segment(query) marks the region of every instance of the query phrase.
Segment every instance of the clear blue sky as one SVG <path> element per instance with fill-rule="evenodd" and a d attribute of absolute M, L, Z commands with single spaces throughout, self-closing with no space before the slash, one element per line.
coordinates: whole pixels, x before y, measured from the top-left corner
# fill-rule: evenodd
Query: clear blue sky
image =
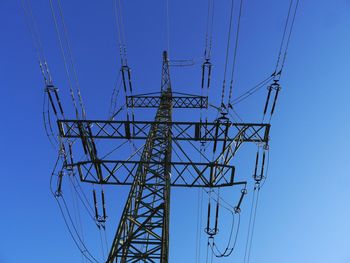
<path fill-rule="evenodd" d="M 350 78 L 349 71 L 350 51 L 350 2 L 346 0 L 324 1 L 309 0 L 301 2 L 284 74 L 281 83 L 283 88 L 276 113 L 272 123 L 271 142 L 271 160 L 269 178 L 262 191 L 251 258 L 252 263 L 290 262 L 350 263 L 350 223 L 349 191 L 350 179 L 348 135 L 350 129 L 349 119 Z M 45 136 L 42 119 L 43 84 L 35 56 L 35 52 L 19 1 L 1 0 L 0 7 L 1 39 L 0 44 L 0 82 L 1 88 L 0 105 L 2 149 L 0 154 L 1 172 L 0 263 L 35 262 L 81 262 L 81 258 L 67 232 L 57 206 L 49 190 L 49 177 L 56 155 Z M 112 1 L 62 1 L 79 76 L 89 118 L 105 117 L 108 110 L 109 100 L 119 67 L 119 62 Z M 242 30 L 237 69 L 237 94 L 258 82 L 273 71 L 289 1 L 265 0 L 245 0 L 242 21 Z M 140 92 L 159 90 L 161 53 L 165 46 L 165 1 L 150 1 L 128 1 L 125 7 L 125 24 L 130 65 L 132 66 L 135 89 Z M 176 59 L 201 58 L 203 51 L 205 8 L 203 1 L 170 0 L 170 56 Z M 195 262 L 196 209 L 197 191 L 174 190 L 172 198 L 171 253 L 169 262 Z M 33 0 L 33 8 L 40 27 L 40 33 L 56 84 L 61 90 L 62 97 L 68 105 L 68 95 L 62 62 L 47 0 Z M 228 0 L 219 2 L 216 17 L 217 27 L 214 34 L 214 73 L 213 88 L 210 95 L 215 99 L 220 91 L 222 76 Z M 199 91 L 199 66 L 188 70 L 173 70 L 173 89 Z M 246 231 L 244 227 L 240 233 L 237 253 L 230 258 L 215 262 L 242 262 Z M 118 188 L 108 205 L 118 212 L 122 208 L 127 189 Z M 251 116 L 258 97 L 237 109 L 242 116 Z M 242 177 L 250 177 L 253 161 L 240 162 Z M 243 217 L 246 221 L 249 208 L 247 204 Z M 114 225 L 119 219 L 117 212 L 112 221 Z M 206 249 L 203 242 L 202 253 Z"/>

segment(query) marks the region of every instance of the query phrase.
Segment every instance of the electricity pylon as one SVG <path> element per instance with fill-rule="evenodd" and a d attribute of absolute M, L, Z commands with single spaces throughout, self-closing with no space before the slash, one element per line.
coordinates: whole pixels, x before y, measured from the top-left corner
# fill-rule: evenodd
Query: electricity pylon
<path fill-rule="evenodd" d="M 76 162 L 71 158 L 67 158 L 64 169 L 78 169 L 80 181 L 97 184 L 131 185 L 131 187 L 109 255 L 106 263 L 123 262 L 168 262 L 169 245 L 170 187 L 204 187 L 208 188 L 233 186 L 247 183 L 235 181 L 235 167 L 229 164 L 243 142 L 251 142 L 268 145 L 270 125 L 258 123 L 236 123 L 229 120 L 224 113 L 213 122 L 176 122 L 172 120 L 172 114 L 173 108 L 186 108 L 199 109 L 208 107 L 208 97 L 173 92 L 171 87 L 169 65 L 167 52 L 163 52 L 163 57 L 161 90 L 158 95 L 140 95 L 126 96 L 127 106 L 134 108 L 158 108 L 154 121 L 142 121 L 128 120 L 124 121 L 104 120 L 58 120 L 59 134 L 62 139 L 69 138 L 80 139 L 88 160 Z M 99 158 L 95 142 L 99 139 L 111 139 L 146 140 L 141 157 L 139 161 L 125 160 L 109 160 Z M 212 142 L 214 151 L 219 153 L 212 161 L 202 162 L 193 162 L 191 157 L 182 150 L 186 161 L 172 161 L 172 142 L 180 148 L 180 144 L 185 141 Z M 216 234 L 217 226 L 211 229 L 208 222 L 208 233 Z M 238 210 L 245 192 L 242 190 L 242 195 L 236 207 Z M 124 167 L 124 173 L 119 172 Z"/>

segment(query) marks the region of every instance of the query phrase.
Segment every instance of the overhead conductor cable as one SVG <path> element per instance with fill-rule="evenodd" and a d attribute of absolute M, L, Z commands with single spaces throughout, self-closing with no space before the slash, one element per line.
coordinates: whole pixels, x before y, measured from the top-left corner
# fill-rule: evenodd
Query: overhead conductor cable
<path fill-rule="evenodd" d="M 229 96 L 228 100 L 227 105 L 228 108 L 232 108 L 232 106 L 230 103 L 232 96 L 233 87 L 234 77 L 236 66 L 237 53 L 238 49 L 239 42 L 240 28 L 241 20 L 243 5 L 243 0 L 240 0 L 240 4 L 238 18 L 236 33 L 235 39 L 235 43 L 234 52 L 232 69 L 231 74 L 230 88 L 229 92 Z"/>
<path fill-rule="evenodd" d="M 234 4 L 234 0 L 232 0 L 231 3 L 230 14 L 229 23 L 228 34 L 226 50 L 225 64 L 224 71 L 224 77 L 222 86 L 221 99 L 221 109 L 222 111 L 225 107 L 224 102 L 225 91 L 226 85 L 226 79 L 228 63 L 230 46 L 231 35 L 232 27 L 233 16 Z"/>

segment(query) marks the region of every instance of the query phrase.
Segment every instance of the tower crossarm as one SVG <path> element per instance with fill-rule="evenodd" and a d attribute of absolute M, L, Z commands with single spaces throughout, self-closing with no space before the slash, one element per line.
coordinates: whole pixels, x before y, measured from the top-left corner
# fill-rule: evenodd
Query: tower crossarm
<path fill-rule="evenodd" d="M 135 139 L 146 140 L 152 126 L 157 125 L 165 125 L 172 129 L 172 140 L 212 141 L 228 141 L 237 140 L 237 134 L 241 134 L 240 141 L 245 142 L 254 142 L 267 144 L 269 139 L 270 124 L 264 123 L 242 123 L 228 122 L 224 123 L 216 122 L 183 122 L 161 121 L 157 120 L 153 121 L 120 121 L 98 120 L 59 120 L 58 124 L 60 136 L 64 138 L 82 138 L 82 132 L 81 127 L 89 127 L 89 134 L 92 138 L 99 139 Z"/>
<path fill-rule="evenodd" d="M 195 108 L 202 109 L 208 107 L 208 97 L 203 96 L 189 95 L 184 95 L 180 96 L 179 95 L 175 96 L 172 96 L 172 108 L 189 108 L 193 109 Z M 135 95 L 131 96 L 126 96 L 126 103 L 127 107 L 134 108 L 158 108 L 160 104 L 161 96 L 153 95 Z"/>
<path fill-rule="evenodd" d="M 174 162 L 170 162 L 172 172 L 170 178 L 170 182 L 171 186 L 180 187 L 221 187 L 230 186 L 243 183 L 234 181 L 235 171 L 235 167 L 231 165 L 220 164 L 213 162 L 209 163 L 189 162 Z M 161 162 L 151 161 L 144 161 L 103 160 L 99 161 L 93 161 L 79 162 L 68 166 L 77 167 L 81 181 L 89 183 L 100 184 L 125 185 L 131 185 L 135 179 L 135 175 L 138 165 L 150 165 L 152 166 L 161 165 Z M 150 181 L 145 183 L 151 186 L 154 182 Z M 100 169 L 96 171 L 96 167 L 100 167 Z"/>

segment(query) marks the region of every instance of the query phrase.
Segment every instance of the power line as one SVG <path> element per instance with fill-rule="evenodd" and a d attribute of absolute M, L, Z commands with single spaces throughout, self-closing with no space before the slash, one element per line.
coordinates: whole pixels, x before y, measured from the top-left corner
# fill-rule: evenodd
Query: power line
<path fill-rule="evenodd" d="M 114 7 L 115 13 L 116 23 L 118 38 L 119 45 L 119 49 L 121 60 L 121 62 L 122 66 L 127 64 L 126 45 L 125 41 L 124 26 L 122 14 L 122 9 L 121 2 L 120 0 L 116 0 L 114 1 L 115 5 Z"/>
<path fill-rule="evenodd" d="M 67 57 L 66 59 L 65 51 L 63 45 L 57 19 L 53 2 L 53 0 L 49 0 L 50 2 L 51 11 L 53 18 L 56 31 L 58 39 L 62 57 L 64 62 L 65 70 L 69 86 L 69 88 L 70 94 L 75 111 L 76 117 L 79 118 L 79 113 L 76 101 L 75 102 L 75 97 L 73 89 L 73 87 L 69 71 L 68 66 Z"/>
<path fill-rule="evenodd" d="M 45 133 L 50 143 L 55 150 L 57 150 L 58 144 L 58 142 L 56 138 L 55 137 L 51 123 L 50 118 L 50 110 L 49 102 L 47 99 L 47 94 L 46 92 L 44 93 L 43 106 L 42 115 L 44 126 Z"/>
<path fill-rule="evenodd" d="M 236 65 L 237 53 L 239 41 L 240 29 L 241 20 L 243 4 L 243 0 L 240 0 L 240 5 L 239 10 L 238 21 L 237 26 L 235 43 L 233 61 L 231 76 L 230 87 L 228 102 L 227 103 L 228 107 L 229 107 L 232 96 L 232 92 L 233 86 L 234 76 Z"/>
<path fill-rule="evenodd" d="M 82 255 L 90 262 L 94 263 L 98 263 L 98 262 L 91 254 L 85 245 L 84 242 L 80 236 L 75 226 L 71 216 L 67 205 L 65 201 L 62 193 L 55 193 L 52 187 L 52 180 L 55 173 L 57 167 L 61 158 L 60 153 L 55 163 L 50 179 L 50 190 L 52 194 L 57 202 L 60 211 L 68 231 L 78 249 L 79 249 Z M 63 208 L 62 206 L 59 200 L 62 200 L 63 204 Z M 66 217 L 64 210 L 65 212 L 66 210 L 67 216 Z M 73 229 L 73 232 L 70 226 L 71 225 Z"/>
<path fill-rule="evenodd" d="M 257 195 L 254 210 L 252 225 L 252 228 L 249 243 L 248 255 L 247 259 L 247 263 L 249 263 L 250 260 L 251 250 L 253 239 L 254 231 L 255 229 L 256 215 L 258 207 L 259 199 L 260 190 L 260 186 L 258 186 Z"/>
<path fill-rule="evenodd" d="M 249 216 L 248 231 L 245 247 L 244 257 L 244 261 L 242 262 L 246 263 L 247 257 L 249 253 L 249 248 L 251 232 L 252 221 L 254 212 L 254 208 L 256 192 L 256 188 L 254 187 L 253 195 L 252 198 L 252 202 Z"/>
<path fill-rule="evenodd" d="M 284 28 L 281 42 L 277 59 L 275 72 L 278 79 L 280 79 L 282 71 L 284 67 L 287 54 L 291 38 L 298 9 L 300 0 L 290 0 L 290 2 Z M 281 65 L 280 64 L 280 63 L 282 56 L 282 52 L 283 54 L 283 59 Z M 286 41 L 286 38 L 287 34 L 288 36 Z M 284 51 L 283 49 L 284 46 Z"/>
<path fill-rule="evenodd" d="M 274 78 L 274 75 L 271 75 L 260 82 L 240 95 L 236 98 L 232 100 L 231 100 L 230 104 L 234 106 L 245 100 L 249 97 L 254 94 L 267 84 L 270 81 Z"/>
<path fill-rule="evenodd" d="M 38 28 L 34 17 L 32 8 L 30 0 L 21 0 L 22 9 L 23 9 L 25 16 L 26 17 L 28 26 L 36 52 L 36 54 L 41 72 L 44 80 L 45 84 L 48 85 L 52 84 L 52 77 L 47 63 L 43 49 L 43 47 L 39 34 Z"/>
<path fill-rule="evenodd" d="M 226 77 L 228 64 L 230 45 L 231 35 L 233 16 L 234 4 L 234 0 L 231 0 L 231 4 L 229 20 L 228 33 L 226 49 L 224 72 L 224 76 L 223 80 L 221 96 L 221 107 L 223 107 L 224 103 L 223 105 L 224 100 L 226 84 Z"/>
<path fill-rule="evenodd" d="M 238 236 L 240 227 L 240 213 L 237 213 L 238 217 L 238 222 L 237 224 L 235 233 L 234 238 L 233 237 L 234 228 L 235 224 L 234 214 L 232 211 L 232 223 L 229 237 L 227 245 L 223 252 L 220 251 L 215 242 L 213 238 L 213 244 L 211 244 L 211 247 L 212 251 L 217 258 L 225 257 L 229 257 L 233 252 L 236 246 Z M 231 247 L 232 237 L 233 239 L 233 245 Z M 214 253 L 214 248 L 217 251 L 215 252 Z"/>
<path fill-rule="evenodd" d="M 213 39 L 213 29 L 214 17 L 214 13 L 215 1 L 211 0 L 208 0 L 207 15 L 206 29 L 205 40 L 205 44 L 204 59 L 206 60 L 210 60 L 211 56 L 212 43 Z"/>
<path fill-rule="evenodd" d="M 294 24 L 298 9 L 300 0 L 297 0 L 296 2 L 296 6 L 294 11 L 293 18 L 291 24 L 291 26 L 288 37 L 285 51 L 282 64 L 281 71 L 282 71 L 285 64 L 287 53 L 289 46 L 289 44 L 291 39 L 292 31 L 293 33 Z"/>
<path fill-rule="evenodd" d="M 167 48 L 169 54 L 170 52 L 170 24 L 169 7 L 169 0 L 166 0 L 166 28 L 167 34 L 166 32 L 167 38 Z"/>
<path fill-rule="evenodd" d="M 64 18 L 64 17 L 60 0 L 56 0 L 58 1 L 59 12 L 61 19 L 61 20 L 63 27 L 63 35 L 67 45 L 68 49 L 68 57 L 70 61 L 71 66 L 73 71 L 73 75 L 75 82 L 76 86 L 76 90 L 79 102 L 82 112 L 82 118 L 85 119 L 86 117 L 86 113 L 81 93 L 80 85 L 78 81 L 76 69 L 74 61 L 72 54 L 71 46 L 68 35 L 68 32 Z"/>

